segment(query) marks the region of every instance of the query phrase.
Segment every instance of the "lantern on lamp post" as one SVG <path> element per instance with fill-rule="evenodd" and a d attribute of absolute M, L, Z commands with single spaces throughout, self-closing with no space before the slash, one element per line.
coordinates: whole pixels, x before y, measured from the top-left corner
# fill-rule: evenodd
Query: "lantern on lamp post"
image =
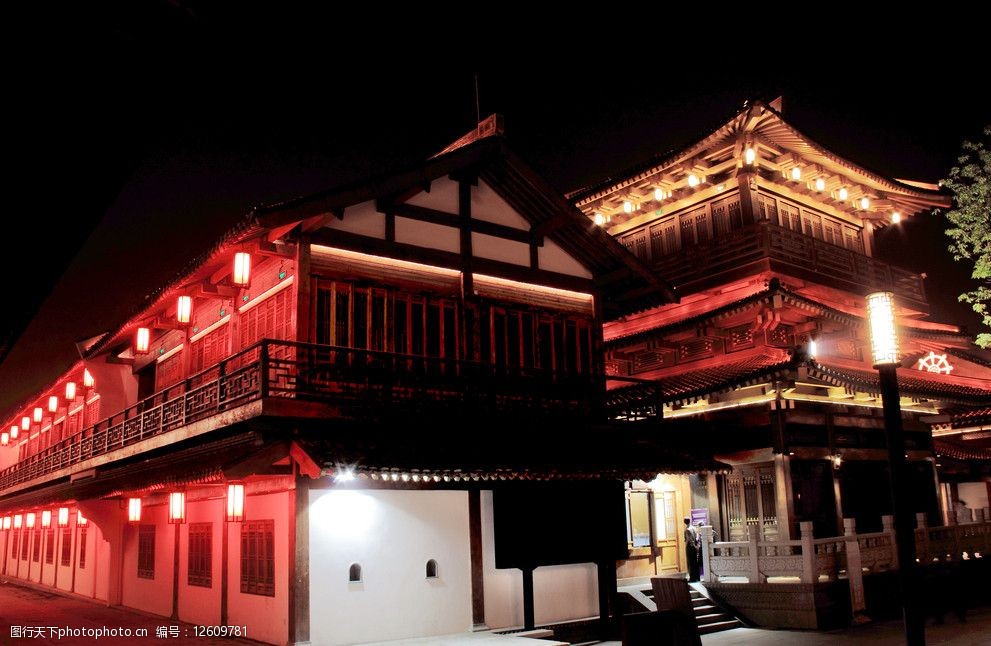
<path fill-rule="evenodd" d="M 169 494 L 169 524 L 181 524 L 185 522 L 185 494 L 182 492 L 173 492 Z"/>
<path fill-rule="evenodd" d="M 226 522 L 242 522 L 244 518 L 244 485 L 240 483 L 229 483 L 227 493 L 227 505 Z"/>
<path fill-rule="evenodd" d="M 912 511 L 908 493 L 908 475 L 897 376 L 899 353 L 892 292 L 875 292 L 866 296 L 866 309 L 869 327 L 872 361 L 879 374 L 879 382 L 884 415 L 888 455 L 890 494 L 894 519 L 900 581 L 901 585 L 904 627 L 907 646 L 925 646 L 924 622 L 917 606 L 917 593 L 913 573 L 915 566 L 915 536 Z"/>

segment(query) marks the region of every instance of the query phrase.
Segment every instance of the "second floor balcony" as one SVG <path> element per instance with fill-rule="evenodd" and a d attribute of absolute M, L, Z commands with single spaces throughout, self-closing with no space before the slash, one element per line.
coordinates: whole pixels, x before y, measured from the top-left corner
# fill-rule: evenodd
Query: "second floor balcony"
<path fill-rule="evenodd" d="M 549 370 L 266 339 L 65 439 L 23 459 L 0 472 L 0 492 L 9 493 L 70 476 L 257 417 L 360 421 L 371 425 L 391 422 L 421 425 L 440 418 L 463 422 L 467 433 L 472 419 L 547 419 L 549 423 L 580 423 L 620 416 L 615 409 L 630 407 L 629 402 L 605 402 L 605 378 L 589 374 L 565 374 Z M 651 390 L 637 410 L 657 404 Z M 640 380 L 608 377 L 632 382 Z M 652 383 L 643 384 L 650 391 Z"/>
<path fill-rule="evenodd" d="M 922 311 L 928 311 L 923 283 L 921 276 L 857 252 L 775 224 L 765 220 L 727 233 L 721 236 L 666 255 L 652 254 L 650 258 L 640 258 L 651 264 L 659 274 L 677 286 L 682 293 L 690 293 L 743 275 L 749 271 L 775 271 L 828 286 L 863 294 L 878 290 L 892 291 L 904 305 Z M 648 245 L 644 244 L 630 249 L 642 257 L 648 252 Z"/>

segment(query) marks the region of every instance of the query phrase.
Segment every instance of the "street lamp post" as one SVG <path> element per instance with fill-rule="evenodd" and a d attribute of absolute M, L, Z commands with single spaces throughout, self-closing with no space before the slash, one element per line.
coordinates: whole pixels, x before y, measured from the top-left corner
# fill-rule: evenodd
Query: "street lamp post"
<path fill-rule="evenodd" d="M 920 611 L 914 574 L 916 559 L 913 515 L 908 494 L 907 464 L 896 370 L 899 363 L 897 334 L 895 324 L 893 294 L 889 292 L 878 292 L 867 295 L 866 300 L 873 365 L 878 370 L 886 432 L 892 508 L 894 519 L 905 634 L 907 646 L 925 646 L 925 634 L 923 617 Z"/>

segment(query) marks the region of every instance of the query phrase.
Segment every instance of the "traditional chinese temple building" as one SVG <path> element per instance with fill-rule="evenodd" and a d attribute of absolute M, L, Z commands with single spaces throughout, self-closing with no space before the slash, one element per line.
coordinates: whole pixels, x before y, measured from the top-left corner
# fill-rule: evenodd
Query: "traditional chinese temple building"
<path fill-rule="evenodd" d="M 4 420 L 0 458 L 3 576 L 197 624 L 241 626 L 249 638 L 271 643 L 339 644 L 463 632 L 475 625 L 500 628 L 610 615 L 616 560 L 627 555 L 622 504 L 624 481 L 720 467 L 666 451 L 640 430 L 614 422 L 603 378 L 602 323 L 675 300 L 672 288 L 549 186 L 504 145 L 496 118 L 419 166 L 255 210 L 114 330 L 81 344 L 81 360 Z"/>
<path fill-rule="evenodd" d="M 877 374 L 871 364 L 865 317 L 865 294 L 878 291 L 893 292 L 902 354 L 898 374 L 915 510 L 928 513 L 930 524 L 950 523 L 959 480 L 967 480 L 971 508 L 982 518 L 988 505 L 987 448 L 991 362 L 956 326 L 930 320 L 923 277 L 873 257 L 874 237 L 880 230 L 950 203 L 935 185 L 884 177 L 830 152 L 794 128 L 781 116 L 780 104 L 756 102 L 687 147 L 655 158 L 570 196 L 578 206 L 648 266 L 675 285 L 681 300 L 605 323 L 606 373 L 650 380 L 659 385 L 664 421 L 661 432 L 671 447 L 713 447 L 719 460 L 733 465 L 731 473 L 690 479 L 691 506 L 706 512 L 722 540 L 746 540 L 748 526 L 757 526 L 762 540 L 797 539 L 800 521 L 813 521 L 816 537 L 843 534 L 842 518 L 855 518 L 859 528 L 872 532 L 890 510 L 884 428 Z M 642 544 L 650 547 L 623 565 L 628 575 L 660 573 L 661 529 L 654 526 Z M 641 385 L 615 384 L 614 398 L 643 401 Z M 661 494 L 645 484 L 640 490 L 642 510 L 654 509 Z M 651 416 L 631 409 L 633 419 Z"/>

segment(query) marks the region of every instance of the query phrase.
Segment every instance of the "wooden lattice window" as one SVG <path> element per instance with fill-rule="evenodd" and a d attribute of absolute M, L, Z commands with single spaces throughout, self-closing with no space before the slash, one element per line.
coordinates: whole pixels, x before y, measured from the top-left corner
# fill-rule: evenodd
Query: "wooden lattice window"
<path fill-rule="evenodd" d="M 242 593 L 266 596 L 275 596 L 274 584 L 275 580 L 274 551 L 274 520 L 244 521 L 241 532 L 241 558 L 240 589 Z"/>
<path fill-rule="evenodd" d="M 264 338 L 283 340 L 292 339 L 292 295 L 294 291 L 290 288 L 286 288 L 271 296 L 241 314 L 240 323 L 240 342 L 241 348 L 245 348 Z"/>
<path fill-rule="evenodd" d="M 212 587 L 212 523 L 193 523 L 189 524 L 188 541 L 188 586 Z"/>
<path fill-rule="evenodd" d="M 139 525 L 138 547 L 137 577 L 147 579 L 154 579 L 155 563 L 155 534 L 156 527 L 153 525 Z"/>
<path fill-rule="evenodd" d="M 64 567 L 71 565 L 72 543 L 72 528 L 66 527 L 61 530 L 61 544 L 60 565 Z"/>
<path fill-rule="evenodd" d="M 156 390 L 161 390 L 177 383 L 183 379 L 182 368 L 182 351 L 179 351 L 162 361 L 156 364 L 156 377 L 155 386 Z"/>
<path fill-rule="evenodd" d="M 10 551 L 10 558 L 17 558 L 18 550 L 20 542 L 19 540 L 20 536 L 20 530 L 11 530 L 10 533 L 12 539 Z"/>
<path fill-rule="evenodd" d="M 32 557 L 32 562 L 40 562 L 40 553 L 41 541 L 43 534 L 37 530 L 33 530 L 32 533 L 33 542 Z"/>
<path fill-rule="evenodd" d="M 55 544 L 55 529 L 51 527 L 44 532 L 45 536 L 45 564 L 54 564 Z"/>
<path fill-rule="evenodd" d="M 230 324 L 223 324 L 191 344 L 190 368 L 191 374 L 195 374 L 222 361 L 229 353 Z"/>
<path fill-rule="evenodd" d="M 79 527 L 79 534 L 78 561 L 78 566 L 81 570 L 86 568 L 87 552 L 87 527 Z"/>
<path fill-rule="evenodd" d="M 31 538 L 33 531 L 25 533 L 22 537 L 21 550 L 21 554 L 20 559 L 24 561 L 28 560 L 29 552 L 29 546 Z"/>

